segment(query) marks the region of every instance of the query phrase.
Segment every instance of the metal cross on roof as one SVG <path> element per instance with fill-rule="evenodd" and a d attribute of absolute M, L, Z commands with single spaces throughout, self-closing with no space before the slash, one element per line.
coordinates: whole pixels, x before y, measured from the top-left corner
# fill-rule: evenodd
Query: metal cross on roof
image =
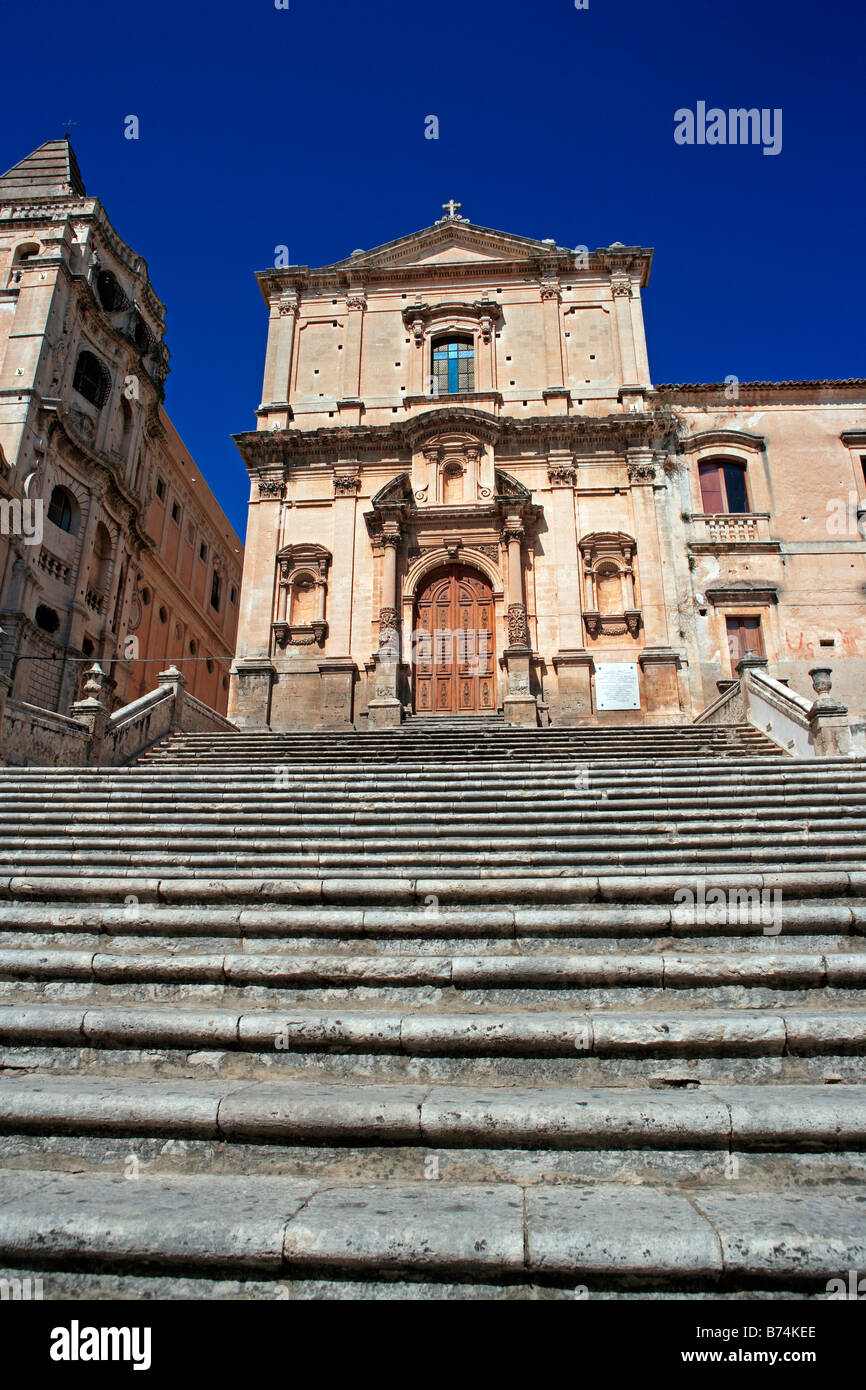
<path fill-rule="evenodd" d="M 444 211 L 449 218 L 455 218 L 457 214 L 462 207 L 461 203 L 457 202 L 452 199 L 442 205 Z"/>

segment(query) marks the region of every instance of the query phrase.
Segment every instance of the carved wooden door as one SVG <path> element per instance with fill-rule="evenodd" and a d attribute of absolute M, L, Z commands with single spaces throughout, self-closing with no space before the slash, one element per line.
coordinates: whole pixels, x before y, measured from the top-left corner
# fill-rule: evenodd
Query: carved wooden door
<path fill-rule="evenodd" d="M 416 600 L 415 687 L 415 710 L 419 713 L 459 715 L 496 710 L 493 640 L 494 613 L 491 589 L 484 576 L 464 565 L 456 564 L 436 571 L 424 582 Z"/>

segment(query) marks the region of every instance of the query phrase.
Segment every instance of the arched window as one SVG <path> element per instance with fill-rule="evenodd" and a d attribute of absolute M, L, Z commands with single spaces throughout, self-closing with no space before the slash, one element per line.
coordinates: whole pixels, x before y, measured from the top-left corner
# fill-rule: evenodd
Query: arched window
<path fill-rule="evenodd" d="M 72 494 L 65 488 L 57 485 L 52 492 L 48 509 L 48 519 L 53 525 L 66 532 L 73 535 L 77 534 L 78 526 L 78 506 Z"/>
<path fill-rule="evenodd" d="M 115 276 L 109 270 L 102 270 L 96 275 L 95 284 L 97 296 L 103 309 L 108 312 L 116 312 L 124 308 L 126 303 L 126 298 Z"/>
<path fill-rule="evenodd" d="M 13 256 L 11 272 L 9 280 L 10 285 L 20 282 L 22 268 L 24 261 L 31 257 L 38 256 L 40 252 L 40 247 L 39 243 L 24 242 L 19 244 L 16 248 Z"/>
<path fill-rule="evenodd" d="M 705 514 L 740 514 L 750 512 L 745 463 L 732 459 L 716 459 L 699 463 L 699 472 L 703 507 Z"/>
<path fill-rule="evenodd" d="M 111 384 L 109 372 L 102 362 L 92 353 L 86 350 L 81 352 L 77 360 L 73 382 L 73 388 L 87 400 L 100 410 L 108 396 Z"/>
<path fill-rule="evenodd" d="M 434 384 L 434 395 L 460 394 L 474 391 L 474 349 L 472 340 L 467 337 L 453 337 L 433 342 L 432 372 Z"/>

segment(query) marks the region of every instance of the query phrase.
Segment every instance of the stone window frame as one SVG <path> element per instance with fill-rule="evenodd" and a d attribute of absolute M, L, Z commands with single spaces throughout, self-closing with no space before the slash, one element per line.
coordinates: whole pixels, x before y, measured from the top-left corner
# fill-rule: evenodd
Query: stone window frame
<path fill-rule="evenodd" d="M 764 470 L 756 466 L 766 455 L 766 442 L 765 437 L 734 429 L 708 429 L 699 432 L 684 440 L 681 447 L 683 452 L 689 456 L 689 491 L 691 519 L 702 520 L 713 515 L 704 512 L 699 465 L 714 462 L 739 464 L 745 467 L 747 493 L 751 511 L 743 513 L 722 513 L 717 515 L 754 519 L 770 516 L 768 486 Z"/>
<path fill-rule="evenodd" d="M 402 310 L 403 323 L 412 336 L 416 353 L 421 353 L 421 365 L 412 367 L 410 374 L 412 385 L 405 404 L 428 400 L 456 403 L 493 390 L 494 369 L 492 359 L 494 327 L 502 318 L 502 306 L 496 301 L 481 299 L 474 301 L 453 301 L 436 304 L 423 303 L 407 306 Z M 451 337 L 471 340 L 473 352 L 473 386 L 471 391 L 453 394 L 434 395 L 431 388 L 434 380 L 433 363 L 434 343 Z"/>

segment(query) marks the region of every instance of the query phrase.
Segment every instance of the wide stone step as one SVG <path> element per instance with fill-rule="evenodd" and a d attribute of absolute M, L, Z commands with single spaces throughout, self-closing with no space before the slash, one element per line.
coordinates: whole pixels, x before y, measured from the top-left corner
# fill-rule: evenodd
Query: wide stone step
<path fill-rule="evenodd" d="M 87 1174 L 59 1175 L 27 1170 L 0 1174 L 0 1258 L 17 1267 L 35 1258 L 42 1266 L 115 1267 L 126 1271 L 185 1270 L 256 1272 L 266 1276 L 327 1274 L 372 1279 L 402 1274 L 516 1281 L 555 1277 L 588 1283 L 608 1281 L 713 1288 L 757 1281 L 809 1289 L 846 1270 L 862 1268 L 866 1257 L 866 1206 L 861 1192 L 791 1194 L 702 1190 L 689 1193 L 611 1184 L 594 1187 L 506 1183 L 452 1184 L 432 1181 L 321 1185 L 306 1179 L 210 1175 L 183 1177 L 142 1175 L 136 1180 Z"/>
<path fill-rule="evenodd" d="M 158 983 L 311 988 L 409 985 L 470 990 L 509 989 L 567 990 L 577 988 L 610 989 L 652 987 L 661 990 L 703 990 L 715 987 L 750 986 L 774 989 L 866 988 L 866 943 L 861 951 L 708 953 L 550 954 L 419 955 L 350 953 L 305 955 L 286 952 L 184 953 L 0 948 L 0 979 L 10 981 L 83 981 L 95 983 Z"/>
<path fill-rule="evenodd" d="M 824 891 L 827 900 L 796 891 L 795 875 L 767 883 L 755 878 L 731 881 L 728 900 L 722 907 L 676 906 L 674 891 L 689 879 L 631 884 L 636 893 L 645 887 L 646 897 L 627 902 L 603 885 L 605 901 L 593 902 L 591 897 L 556 903 L 520 903 L 506 895 L 498 905 L 487 900 L 449 903 L 432 892 L 388 906 L 381 895 L 367 903 L 341 904 L 337 897 L 300 902 L 247 900 L 219 891 L 204 895 L 201 880 L 190 881 L 196 891 L 177 893 L 179 880 L 106 880 L 102 898 L 97 898 L 95 880 L 82 883 L 78 893 L 56 896 L 56 880 L 14 880 L 17 893 L 30 895 L 16 902 L 0 901 L 0 933 L 100 934 L 115 938 L 132 936 L 276 938 L 319 937 L 326 939 L 479 937 L 502 938 L 620 938 L 626 943 L 636 938 L 742 937 L 773 935 L 778 948 L 782 924 L 785 937 L 824 935 L 853 937 L 866 935 L 866 903 L 861 896 L 847 899 L 838 875 L 809 878 L 810 893 Z M 781 902 L 783 915 L 774 920 L 774 913 Z"/>
<path fill-rule="evenodd" d="M 157 1048 L 230 1049 L 292 1053 L 311 1051 L 378 1053 L 425 1056 L 630 1057 L 866 1055 L 866 1010 L 848 1006 L 822 1012 L 801 1009 L 724 1011 L 716 1009 L 619 1013 L 611 1011 L 481 1009 L 441 1012 L 426 1004 L 405 1012 L 392 1008 L 320 1008 L 285 1005 L 280 1010 L 204 1009 L 148 1005 L 127 1007 L 98 1004 L 0 1004 L 0 1042 L 12 1045 L 85 1046 L 91 1048 Z"/>
<path fill-rule="evenodd" d="M 647 848 L 647 836 L 653 836 L 654 849 L 663 850 L 673 839 L 682 847 L 738 843 L 763 846 L 780 843 L 825 845 L 866 843 L 866 828 L 862 819 L 838 817 L 808 824 L 791 818 L 768 827 L 746 819 L 682 824 L 668 820 L 616 827 L 615 821 L 586 823 L 544 816 L 518 827 L 505 823 L 498 829 L 493 815 L 489 819 L 456 826 L 443 817 L 440 822 L 426 820 L 410 825 L 400 820 L 343 824 L 336 818 L 324 825 L 301 815 L 279 825 L 228 825 L 223 822 L 178 821 L 174 824 L 134 821 L 107 816 L 101 828 L 97 822 L 62 826 L 27 823 L 4 833 L 11 851 L 46 850 L 48 840 L 67 850 L 119 847 L 152 851 L 176 849 L 180 844 L 191 850 L 219 848 L 229 852 L 239 848 L 267 852 L 283 847 L 281 841 L 293 843 L 302 831 L 319 850 L 367 844 L 394 845 L 403 842 L 419 848 L 443 845 L 456 849 L 478 848 L 507 850 L 556 848 L 559 841 L 580 847 L 618 849 Z"/>
<path fill-rule="evenodd" d="M 358 1084 L 319 1081 L 259 1082 L 85 1078 L 74 1076 L 0 1077 L 0 1133 L 93 1134 L 190 1137 L 281 1144 L 359 1143 L 469 1147 L 626 1149 L 631 1148 L 803 1151 L 866 1150 L 866 1117 L 860 1087 L 841 1085 L 704 1086 L 678 1091 L 616 1087 L 489 1087 Z"/>

